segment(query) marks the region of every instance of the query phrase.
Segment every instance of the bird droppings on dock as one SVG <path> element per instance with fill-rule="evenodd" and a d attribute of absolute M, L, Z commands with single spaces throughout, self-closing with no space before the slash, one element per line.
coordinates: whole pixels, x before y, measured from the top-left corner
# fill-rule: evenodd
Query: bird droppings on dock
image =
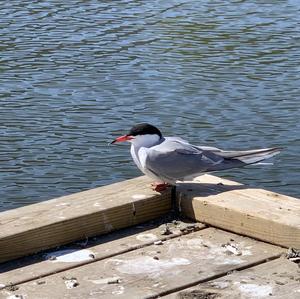
<path fill-rule="evenodd" d="M 225 253 L 229 255 L 243 256 L 248 255 L 252 255 L 251 250 L 251 246 L 247 246 L 243 248 L 245 249 L 240 249 L 238 244 L 236 244 L 228 242 L 229 243 L 223 244 L 222 243 L 222 247 L 225 249 Z"/>
<path fill-rule="evenodd" d="M 185 258 L 179 258 L 163 259 L 157 260 L 152 257 L 148 256 L 143 256 L 135 258 L 129 260 L 113 259 L 109 261 L 113 263 L 117 262 L 117 266 L 116 268 L 120 273 L 129 274 L 143 274 L 160 273 L 161 271 L 168 270 L 177 266 L 182 265 L 188 265 L 192 262 Z"/>
<path fill-rule="evenodd" d="M 174 253 L 178 250 L 182 250 L 186 247 L 192 251 L 191 254 L 198 254 L 200 250 L 204 252 L 203 257 L 205 259 L 211 259 L 213 263 L 221 265 L 224 264 L 229 264 L 236 265 L 240 264 L 244 262 L 243 256 L 252 255 L 251 250 L 250 251 L 251 246 L 246 246 L 243 244 L 237 245 L 233 245 L 229 243 L 219 245 L 203 239 L 200 237 L 196 237 L 198 238 L 193 238 L 189 239 L 184 242 L 181 242 L 177 244 L 170 244 L 169 249 L 169 253 Z M 238 248 L 241 247 L 241 249 Z"/>
<path fill-rule="evenodd" d="M 53 274 L 43 277 L 44 284 L 37 284 L 41 279 L 42 272 L 37 272 L 35 264 L 30 272 L 35 274 L 36 279 L 26 283 L 19 284 L 19 290 L 8 295 L 20 293 L 24 295 L 47 299 L 60 298 L 69 294 L 77 298 L 85 298 L 89 295 L 95 297 L 110 298 L 114 296 L 122 298 L 140 298 L 169 291 L 198 280 L 206 279 L 211 276 L 223 274 L 223 280 L 230 280 L 229 286 L 224 291 L 241 293 L 238 286 L 234 284 L 235 279 L 230 279 L 231 275 L 226 275 L 230 270 L 233 276 L 237 268 L 249 265 L 281 253 L 277 247 L 212 228 L 206 228 L 202 225 L 202 230 L 187 233 L 175 234 L 168 236 L 160 235 L 162 222 L 158 222 L 155 228 L 150 223 L 149 230 L 143 229 L 142 234 L 152 234 L 151 238 L 155 236 L 164 241 L 161 246 L 156 246 L 147 240 L 142 246 L 136 246 L 142 243 L 136 236 L 141 235 L 141 230 L 137 229 L 135 235 L 119 239 L 119 232 L 114 233 L 118 239 L 108 242 L 102 242 L 94 247 L 90 244 L 98 259 L 91 262 L 84 263 L 80 262 L 80 266 L 46 261 L 42 261 L 39 269 L 48 267 L 47 272 Z M 246 249 L 251 246 L 253 254 L 245 257 L 233 254 Z M 227 254 L 224 244 L 238 247 L 237 252 Z M 244 279 L 245 283 L 249 283 L 261 285 L 267 285 L 266 281 L 248 281 Z M 229 263 L 229 259 L 244 259 L 243 264 Z M 122 244 L 132 245 L 131 250 L 124 252 Z M 214 289 L 205 291 L 204 293 L 218 293 L 219 287 Z M 171 222 L 175 226 L 181 225 L 179 221 Z M 114 250 L 118 243 L 119 248 L 117 254 Z M 101 256 L 106 250 L 110 249 L 108 253 Z M 276 277 L 277 281 L 284 282 L 283 280 Z M 276 295 L 276 287 L 272 286 Z M 290 262 L 294 267 L 298 265 Z M 58 271 L 57 275 L 52 273 Z M 264 249 L 268 252 L 263 253 Z M 231 297 L 235 299 L 240 297 Z"/>
<path fill-rule="evenodd" d="M 120 295 L 124 293 L 125 288 L 122 286 L 117 286 L 117 289 L 111 292 L 113 296 L 114 295 Z"/>
<path fill-rule="evenodd" d="M 72 289 L 78 286 L 79 286 L 79 281 L 78 283 L 77 278 L 71 278 L 69 279 L 65 277 L 63 277 L 63 279 L 67 289 Z"/>
<path fill-rule="evenodd" d="M 70 204 L 71 203 L 63 202 L 61 203 L 59 203 L 55 205 L 56 207 L 65 206 L 69 206 Z"/>
<path fill-rule="evenodd" d="M 60 250 L 48 253 L 45 255 L 45 259 L 46 259 L 52 262 L 57 262 L 70 263 L 86 261 L 93 260 L 95 256 L 93 252 L 90 250 L 85 249 L 81 250 L 73 249 L 66 249 L 64 250 Z"/>
<path fill-rule="evenodd" d="M 8 299 L 25 299 L 25 296 L 17 294 L 15 295 L 10 295 L 7 297 L 5 298 Z"/>
<path fill-rule="evenodd" d="M 163 241 L 162 240 L 158 240 L 153 243 L 155 245 L 163 245 Z"/>
<path fill-rule="evenodd" d="M 239 256 L 243 254 L 242 253 L 235 244 L 232 244 L 228 243 L 226 244 L 222 244 L 222 247 L 226 249 L 226 254 L 227 252 L 230 256 L 231 254 Z"/>
<path fill-rule="evenodd" d="M 57 216 L 55 217 L 61 220 L 63 220 L 67 218 L 63 216 L 58 216 L 60 215 Z"/>
<path fill-rule="evenodd" d="M 152 241 L 156 241 L 158 238 L 155 234 L 151 233 L 141 233 L 143 234 L 138 234 L 136 237 L 136 239 L 143 242 L 147 242 L 147 241 L 151 242 Z"/>
<path fill-rule="evenodd" d="M 133 196 L 132 194 L 132 199 L 137 200 L 139 200 L 146 199 L 148 196 L 144 194 L 134 194 Z"/>
<path fill-rule="evenodd" d="M 224 289 L 228 287 L 229 287 L 230 283 L 229 285 L 229 282 L 225 281 L 214 281 L 210 283 L 212 287 L 219 289 Z"/>
<path fill-rule="evenodd" d="M 272 286 L 268 285 L 261 285 L 249 283 L 248 284 L 246 283 L 244 284 L 239 282 L 235 282 L 235 283 L 243 296 L 246 296 L 252 298 L 264 298 L 270 296 L 272 296 L 272 292 L 273 290 Z"/>
<path fill-rule="evenodd" d="M 46 245 L 47 251 L 16 261 L 1 264 L 0 285 L 2 297 L 21 295 L 24 299 L 37 298 L 49 299 L 67 297 L 71 294 L 75 298 L 99 297 L 104 298 L 158 298 L 164 296 L 168 299 L 180 298 L 189 299 L 210 299 L 225 296 L 230 299 L 249 298 L 262 298 L 262 294 L 276 298 L 298 298 L 300 293 L 299 280 L 298 251 L 292 248 L 286 256 L 284 246 L 298 248 L 298 203 L 289 198 L 281 196 L 275 199 L 265 196 L 266 191 L 241 186 L 236 191 L 229 181 L 205 175 L 199 181 L 215 186 L 220 181 L 224 182 L 223 191 L 217 194 L 204 194 L 194 189 L 193 193 L 186 193 L 181 201 L 182 216 L 197 220 L 203 219 L 207 224 L 180 221 L 172 211 L 170 195 L 166 193 L 153 196 L 151 191 L 145 200 L 134 200 L 131 196 L 139 194 L 148 194 L 145 189 L 148 183 L 146 179 L 133 179 L 126 184 L 118 183 L 119 188 L 127 192 L 118 200 L 118 193 L 115 185 L 87 193 L 70 197 L 70 207 L 61 207 L 58 214 L 55 207 L 59 200 L 55 201 L 45 208 L 43 204 L 30 210 L 28 223 L 20 222 L 14 213 L 9 214 L 5 219 L 4 231 L 2 241 L 11 240 L 7 237 L 18 236 L 17 241 L 5 243 L 2 260 L 10 259 L 24 253 L 24 246 L 30 246 L 35 249 Z M 48 216 L 35 229 L 33 239 L 32 222 L 37 216 L 44 213 Z M 281 219 L 282 211 L 275 208 L 282 205 L 293 210 Z M 250 238 L 226 231 L 232 229 L 256 238 Z M 71 257 L 86 250 L 85 260 Z M 125 226 L 131 227 L 94 238 L 96 236 Z M 58 247 L 66 244 L 70 237 L 74 238 L 75 243 Z M 282 247 L 257 240 L 274 241 Z M 56 216 L 67 216 L 66 220 L 60 221 Z M 100 203 L 104 206 L 100 208 L 92 207 L 96 203 Z M 136 210 L 136 216 L 132 216 L 133 204 Z M 145 222 L 145 215 L 149 215 L 151 221 Z M 257 212 L 254 218 L 252 211 L 254 205 Z M 62 198 L 61 202 L 66 203 L 68 198 Z M 274 222 L 270 211 L 275 212 Z M 153 220 L 154 214 L 161 217 Z M 219 224 L 224 230 L 215 228 Z M 12 229 L 16 229 L 13 234 L 9 234 Z M 19 288 L 13 291 L 13 285 Z M 244 227 L 238 226 L 243 221 Z M 90 193 L 91 199 L 86 202 Z M 45 234 L 49 237 L 43 240 Z M 271 232 L 275 232 L 271 239 Z"/>

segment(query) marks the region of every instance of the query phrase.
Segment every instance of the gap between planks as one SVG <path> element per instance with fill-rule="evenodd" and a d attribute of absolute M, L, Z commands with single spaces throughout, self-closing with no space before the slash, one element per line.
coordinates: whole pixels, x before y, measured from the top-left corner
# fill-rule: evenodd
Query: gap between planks
<path fill-rule="evenodd" d="M 165 292 L 162 292 L 153 296 L 149 296 L 142 298 L 145 299 L 155 299 L 185 290 L 186 289 L 193 287 L 201 283 L 204 283 L 212 281 L 223 277 L 228 275 L 229 274 L 234 271 L 241 271 L 246 269 L 250 269 L 254 267 L 277 259 L 281 257 L 283 255 L 281 254 L 276 254 L 276 255 L 251 263 L 248 264 L 243 266 L 234 268 L 229 271 L 230 272 L 226 271 L 225 272 L 210 276 L 204 279 L 199 279 L 198 281 L 194 281 L 191 283 L 189 283 Z"/>
<path fill-rule="evenodd" d="M 171 189 L 161 194 L 150 190 L 151 180 L 145 176 L 90 190 L 1 213 L 0 218 L 0 262 L 16 258 L 85 238 L 107 233 L 115 230 L 144 222 L 170 212 L 171 208 Z M 209 175 L 204 175 L 199 177 L 192 183 L 187 182 L 179 185 L 177 198 L 181 212 L 186 216 L 204 223 L 243 235 L 281 246 L 300 248 L 300 200 L 264 190 L 251 188 L 234 182 Z"/>
<path fill-rule="evenodd" d="M 120 231 L 111 233 L 111 236 L 104 235 L 97 238 L 97 241 L 92 243 L 97 243 L 84 248 L 89 250 L 94 254 L 94 258 L 87 261 L 72 263 L 68 265 L 65 263 L 52 264 L 48 265 L 49 261 L 44 259 L 37 263 L 33 259 L 30 265 L 30 256 L 20 260 L 21 265 L 18 264 L 17 268 L 9 270 L 3 273 L 0 272 L 0 290 L 8 286 L 13 286 L 49 276 L 54 274 L 73 269 L 89 264 L 93 263 L 142 248 L 153 245 L 157 241 L 165 241 L 207 228 L 206 225 L 199 223 L 194 223 L 193 230 L 189 231 L 182 231 L 168 223 L 171 228 L 168 236 L 161 235 L 160 231 L 162 224 L 152 229 L 151 228 L 151 223 L 146 223 L 141 226 L 144 230 L 139 230 L 139 227 L 126 228 Z M 143 234 L 156 236 L 155 240 L 147 241 L 140 240 L 142 241 L 138 245 L 138 236 Z M 6 262 L 8 268 L 12 265 L 16 265 L 17 261 Z M 39 253 L 39 256 L 51 255 L 51 251 Z M 191 224 L 178 221 L 179 223 L 187 226 Z M 127 244 L 128 248 L 122 249 L 122 244 Z M 113 249 L 109 253 L 105 253 L 111 246 Z M 26 278 L 23 276 L 36 272 L 36 273 Z M 75 244 L 71 244 L 69 248 L 73 249 Z M 26 266 L 22 266 L 22 261 L 23 259 Z M 161 219 L 157 219 L 157 223 L 161 221 Z M 62 250 L 69 249 L 66 246 Z M 116 252 L 111 252 L 114 248 Z M 50 266 L 51 270 L 47 270 Z M 55 249 L 54 252 L 59 250 Z"/>
<path fill-rule="evenodd" d="M 203 223 L 239 234 L 251 237 L 266 242 L 288 248 L 292 247 L 300 249 L 300 199 L 295 198 L 279 194 L 265 190 L 242 185 L 236 182 L 206 174 L 197 178 L 192 182 L 185 182 L 179 185 L 177 189 L 177 203 L 181 212 L 186 216 Z"/>
<path fill-rule="evenodd" d="M 96 293 L 103 298 L 111 298 L 114 292 L 121 289 L 123 293 L 119 293 L 118 298 L 156 298 L 162 294 L 168 294 L 180 289 L 194 285 L 199 282 L 225 275 L 232 271 L 246 268 L 271 259 L 275 259 L 284 252 L 282 248 L 230 233 L 213 228 L 207 228 L 186 235 L 168 240 L 159 246 L 153 245 L 121 254 L 114 258 L 110 258 L 45 277 L 44 281 L 37 280 L 18 285 L 19 289 L 14 294 L 37 298 L 51 299 L 56 298 L 87 298 L 91 295 Z M 63 280 L 75 277 L 78 281 L 78 287 L 67 289 Z M 225 245 L 232 241 L 239 250 L 240 254 L 229 254 Z M 111 277 L 119 277 L 121 281 L 116 284 L 103 283 L 102 280 Z"/>
<path fill-rule="evenodd" d="M 201 283 L 189 288 L 163 296 L 164 299 L 205 298 L 236 299 L 245 298 L 270 298 L 270 297 L 278 299 L 291 299 L 300 298 L 300 273 L 298 265 L 285 257 L 281 257 L 255 266 L 251 268 L 247 268 L 241 271 L 234 271 L 227 275 L 211 281 Z"/>

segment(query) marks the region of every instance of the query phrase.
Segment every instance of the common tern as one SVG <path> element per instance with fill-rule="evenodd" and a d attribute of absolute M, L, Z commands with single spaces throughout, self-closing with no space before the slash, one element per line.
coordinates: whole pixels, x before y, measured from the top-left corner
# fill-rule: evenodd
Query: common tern
<path fill-rule="evenodd" d="M 254 164 L 269 158 L 279 153 L 281 149 L 277 147 L 240 151 L 228 151 L 213 147 L 192 145 L 180 137 L 164 137 L 159 129 L 152 125 L 145 123 L 134 125 L 127 134 L 119 137 L 112 141 L 111 144 L 119 142 L 123 142 L 127 141 L 131 143 L 131 154 L 134 161 L 138 168 L 146 175 L 155 180 L 154 186 L 154 190 L 158 191 L 162 191 L 169 185 L 176 185 L 176 181 L 181 181 L 190 180 L 204 173 L 245 166 L 250 164 Z"/>

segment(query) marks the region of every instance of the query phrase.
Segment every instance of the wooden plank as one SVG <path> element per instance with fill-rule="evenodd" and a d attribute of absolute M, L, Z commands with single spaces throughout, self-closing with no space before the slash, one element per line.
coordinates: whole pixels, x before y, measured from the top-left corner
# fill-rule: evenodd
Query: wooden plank
<path fill-rule="evenodd" d="M 187 233 L 205 228 L 205 225 L 198 223 L 188 223 L 178 220 L 168 223 L 166 219 L 158 219 L 161 221 L 153 221 L 140 225 L 120 230 L 95 238 L 90 239 L 77 244 L 73 244 L 54 250 L 41 253 L 5 263 L 0 265 L 0 289 L 9 286 L 40 278 L 89 263 L 95 262 L 107 258 L 143 247 L 148 246 L 159 240 L 164 241 Z"/>
<path fill-rule="evenodd" d="M 37 280 L 18 285 L 18 289 L 14 291 L 7 289 L 1 290 L 0 295 L 5 296 L 17 295 L 33 299 L 41 298 L 45 299 L 68 298 L 111 298 L 115 296 L 119 298 L 156 298 L 176 289 L 194 285 L 199 281 L 218 275 L 224 275 L 230 271 L 251 265 L 269 258 L 274 258 L 282 253 L 282 248 L 225 232 L 212 228 L 208 228 L 166 241 L 161 245 L 154 245 L 139 249 L 97 262 L 45 277 L 41 280 Z"/>
<path fill-rule="evenodd" d="M 245 186 L 234 182 L 209 175 L 199 176 L 194 182 L 189 182 L 181 184 L 178 188 L 178 204 L 181 210 L 186 216 L 204 223 L 240 234 L 245 235 L 285 247 L 291 247 L 300 248 L 300 200 L 298 199 L 268 191 Z"/>
<path fill-rule="evenodd" d="M 218 279 L 208 282 L 200 284 L 197 286 L 162 297 L 165 299 L 187 299 L 192 298 L 241 299 L 239 298 L 248 299 L 258 298 L 291 299 L 300 298 L 300 273 L 298 265 L 284 258 L 280 258 L 245 270 L 236 272 Z"/>
<path fill-rule="evenodd" d="M 137 178 L 59 198 L 4 212 L 0 214 L 0 262 L 5 261 L 26 255 L 88 237 L 110 232 L 114 230 L 133 225 L 152 219 L 168 212 L 171 208 L 170 189 L 162 194 L 152 191 L 150 187 L 151 180 L 145 177 Z"/>

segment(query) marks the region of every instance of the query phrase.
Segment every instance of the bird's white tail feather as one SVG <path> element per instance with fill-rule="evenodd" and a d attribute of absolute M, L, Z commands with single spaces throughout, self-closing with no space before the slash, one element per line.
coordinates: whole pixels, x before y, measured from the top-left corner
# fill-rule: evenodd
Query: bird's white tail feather
<path fill-rule="evenodd" d="M 270 162 L 258 162 L 256 163 L 251 165 L 274 165 L 274 163 Z"/>
<path fill-rule="evenodd" d="M 244 163 L 248 164 L 252 164 L 257 163 L 264 160 L 268 159 L 280 153 L 281 148 L 265 148 L 267 149 L 262 149 L 242 152 L 237 152 L 235 155 L 233 152 L 230 156 L 231 159 L 236 159 Z"/>

